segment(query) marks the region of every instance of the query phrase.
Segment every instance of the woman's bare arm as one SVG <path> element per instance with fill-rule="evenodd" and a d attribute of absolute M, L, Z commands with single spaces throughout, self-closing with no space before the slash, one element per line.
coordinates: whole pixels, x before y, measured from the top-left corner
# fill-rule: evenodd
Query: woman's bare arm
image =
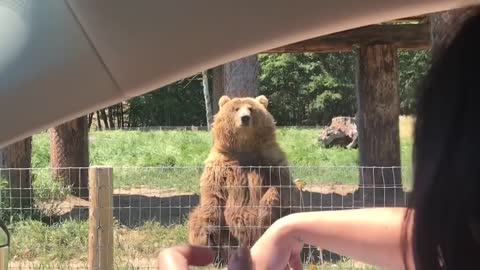
<path fill-rule="evenodd" d="M 329 250 L 362 262 L 388 269 L 401 270 L 405 269 L 403 258 L 402 243 L 402 236 L 405 208 L 371 208 L 369 209 L 347 210 L 300 213 L 290 215 L 279 220 L 272 225 L 252 249 L 252 254 L 255 264 L 262 269 L 268 269 L 273 263 L 268 261 L 268 256 L 293 256 L 296 250 L 285 251 L 285 245 L 296 246 L 295 242 L 299 239 L 305 243 Z M 406 255 L 409 270 L 414 269 L 411 251 L 409 250 Z M 278 243 L 272 245 L 268 243 Z"/>

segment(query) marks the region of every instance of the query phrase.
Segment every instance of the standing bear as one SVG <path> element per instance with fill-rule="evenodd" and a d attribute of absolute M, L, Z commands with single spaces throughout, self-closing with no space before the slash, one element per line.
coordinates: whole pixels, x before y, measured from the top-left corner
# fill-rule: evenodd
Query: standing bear
<path fill-rule="evenodd" d="M 189 220 L 189 243 L 195 245 L 208 246 L 217 250 L 217 263 L 224 264 L 228 256 L 228 248 L 232 247 L 241 246 L 251 247 L 274 221 L 299 209 L 300 205 L 300 191 L 293 185 L 286 156 L 277 143 L 275 133 L 276 129 L 274 119 L 267 109 L 268 101 L 265 96 L 259 96 L 255 98 L 231 98 L 224 96 L 219 99 L 219 111 L 215 117 L 212 129 L 213 139 L 213 146 L 205 163 L 205 167 L 201 177 L 200 198 L 199 206 L 191 214 Z"/>

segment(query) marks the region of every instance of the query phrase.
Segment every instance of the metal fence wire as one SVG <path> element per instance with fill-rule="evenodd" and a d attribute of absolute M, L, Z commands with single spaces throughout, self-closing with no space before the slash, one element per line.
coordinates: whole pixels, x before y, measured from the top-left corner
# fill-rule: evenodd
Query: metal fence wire
<path fill-rule="evenodd" d="M 228 253 L 240 244 L 251 244 L 275 220 L 291 212 L 319 211 L 391 206 L 398 207 L 405 206 L 408 199 L 408 187 L 412 181 L 410 168 L 390 167 L 338 167 L 291 166 L 287 167 L 206 168 L 202 167 L 121 167 L 0 169 L 0 218 L 7 223 L 13 237 L 10 253 L 9 269 L 155 269 L 157 252 L 165 247 L 188 243 L 190 233 L 196 242 L 210 246 L 217 254 L 216 263 L 211 269 L 226 268 Z M 302 257 L 306 269 L 376 269 L 314 246 L 305 246 Z M 212 170 L 212 181 L 200 181 L 206 170 Z"/>

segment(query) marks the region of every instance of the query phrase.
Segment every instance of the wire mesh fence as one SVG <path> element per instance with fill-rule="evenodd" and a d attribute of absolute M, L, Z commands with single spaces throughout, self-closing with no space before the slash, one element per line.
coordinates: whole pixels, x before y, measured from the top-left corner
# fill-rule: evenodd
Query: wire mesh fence
<path fill-rule="evenodd" d="M 133 127 L 106 127 L 100 128 L 96 126 L 92 126 L 90 130 L 101 131 L 120 131 L 118 130 L 125 131 L 207 131 L 209 130 L 208 126 L 197 126 L 194 125 L 190 126 L 149 126 L 141 127 L 143 126 Z M 281 128 L 296 129 L 323 129 L 328 126 L 322 125 L 311 125 L 307 126 L 301 125 L 297 125 L 295 126 L 277 126 L 280 130 Z"/>
<path fill-rule="evenodd" d="M 155 257 L 163 247 L 187 243 L 189 238 L 211 247 L 217 252 L 216 265 L 211 268 L 225 268 L 229 252 L 241 243 L 251 244 L 276 219 L 291 212 L 303 212 L 406 205 L 411 176 L 410 168 L 390 167 L 323 167 L 313 166 L 217 168 L 210 184 L 204 181 L 206 168 L 194 166 L 190 167 L 148 167 L 15 169 L 1 169 L 0 208 L 2 221 L 7 222 L 13 236 L 9 269 L 155 269 Z M 313 246 L 305 246 L 302 256 L 306 269 L 369 269 L 374 268 Z M 274 182 L 283 177 L 287 178 L 279 182 Z"/>

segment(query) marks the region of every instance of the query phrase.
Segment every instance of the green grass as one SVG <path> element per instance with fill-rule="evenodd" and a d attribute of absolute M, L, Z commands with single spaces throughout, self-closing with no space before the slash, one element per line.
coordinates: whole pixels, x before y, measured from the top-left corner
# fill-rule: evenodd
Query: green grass
<path fill-rule="evenodd" d="M 86 268 L 88 243 L 88 222 L 68 221 L 54 225 L 48 226 L 38 221 L 27 220 L 17 223 L 12 231 L 13 235 L 13 245 L 11 251 L 11 256 L 18 265 L 21 261 L 21 266 L 28 266 L 28 269 L 71 269 Z M 114 225 L 114 260 L 116 265 L 115 269 L 124 270 L 144 269 L 148 266 L 152 267 L 159 250 L 177 244 L 186 242 L 187 228 L 186 224 L 182 224 L 168 227 L 162 226 L 157 223 L 150 222 L 137 229 L 129 229 Z M 348 260 L 342 260 L 335 263 L 325 263 L 319 269 L 376 269 Z M 308 264 L 304 269 L 310 269 Z M 218 269 L 213 267 L 205 269 Z"/>
<path fill-rule="evenodd" d="M 25 220 L 17 223 L 11 228 L 12 238 L 12 242 L 11 257 L 19 261 L 34 261 L 40 264 L 47 265 L 51 262 L 65 263 L 73 260 L 77 263 L 86 262 L 87 258 L 88 238 L 88 221 L 67 221 L 51 225 L 47 225 L 39 221 L 33 220 Z M 136 229 L 128 229 L 115 224 L 114 228 L 115 256 L 115 261 L 121 265 L 126 265 L 130 261 L 143 257 L 150 258 L 154 258 L 160 249 L 176 244 L 186 242 L 187 230 L 186 224 L 177 225 L 166 227 L 153 222 L 147 222 L 143 226 Z"/>
<path fill-rule="evenodd" d="M 30 220 L 24 220 L 26 221 L 16 222 L 12 229 L 12 256 L 24 260 L 31 260 L 41 258 L 40 262 L 48 262 L 55 260 L 62 262 L 73 258 L 82 259 L 86 256 L 86 252 L 79 253 L 78 250 L 86 250 L 88 239 L 88 222 L 69 221 L 59 224 L 48 226 L 40 221 Z M 81 258 L 76 257 L 81 256 Z"/>
<path fill-rule="evenodd" d="M 90 132 L 90 161 L 92 165 L 105 165 L 114 166 L 114 187 L 134 187 L 145 186 L 150 188 L 194 192 L 198 191 L 199 179 L 202 172 L 203 162 L 207 156 L 212 142 L 209 132 L 175 131 L 144 132 L 138 131 Z M 70 269 L 66 262 L 78 266 L 85 265 L 87 257 L 88 231 L 88 223 L 84 221 L 66 221 L 49 225 L 36 220 L 25 219 L 11 224 L 13 238 L 12 257 L 16 261 L 26 262 L 31 261 L 36 265 L 28 269 Z M 318 145 L 317 140 L 320 131 L 315 129 L 284 129 L 277 130 L 279 144 L 287 154 L 294 178 L 300 178 L 310 184 L 336 184 L 357 185 L 359 176 L 357 151 L 338 148 L 325 149 Z M 157 251 L 161 248 L 187 242 L 187 226 L 183 224 L 168 227 L 152 222 L 131 230 L 115 224 L 115 256 L 116 269 L 128 270 L 141 269 L 139 259 L 154 258 Z M 34 201 L 39 202 L 47 202 L 53 199 L 63 199 L 71 192 L 52 180 L 48 169 L 34 169 Z M 411 155 L 412 147 L 411 130 L 412 118 L 402 118 L 400 126 L 402 165 L 408 167 L 403 172 L 403 180 L 407 187 L 411 185 Z M 49 148 L 48 133 L 34 135 L 32 163 L 35 168 L 46 168 L 49 164 Z M 352 267 L 353 261 L 346 261 L 331 265 L 324 265 L 318 269 L 375 269 L 361 266 Z"/>
<path fill-rule="evenodd" d="M 136 131 L 106 131 L 102 132 L 90 132 L 90 159 L 91 165 L 105 165 L 114 166 L 114 183 L 116 187 L 147 186 L 151 187 L 193 192 L 198 190 L 198 180 L 202 170 L 203 162 L 206 158 L 210 149 L 212 141 L 209 132 L 197 131 L 152 131 L 148 132 Z M 290 164 L 294 166 L 292 173 L 294 178 L 301 178 L 309 183 L 322 184 L 346 184 L 355 185 L 358 181 L 358 171 L 355 167 L 358 163 L 358 151 L 340 148 L 323 149 L 317 142 L 319 129 L 302 129 L 284 128 L 277 131 L 279 144 L 286 153 Z M 34 137 L 32 162 L 35 167 L 48 167 L 49 161 L 48 149 L 49 143 L 47 134 L 43 133 Z M 401 145 L 402 165 L 410 167 L 411 159 L 412 142 L 409 136 L 402 136 Z M 411 180 L 410 170 L 406 170 L 403 176 L 404 183 L 409 187 Z M 41 181 L 47 183 L 50 176 L 46 173 L 36 177 Z"/>
<path fill-rule="evenodd" d="M 196 166 L 201 166 L 207 156 L 212 144 L 210 133 L 203 131 L 91 131 L 90 135 L 90 161 L 92 165 L 126 166 L 133 167 L 150 167 L 169 166 L 173 167 Z M 290 164 L 298 166 L 355 166 L 358 162 L 358 156 L 357 151 L 338 148 L 324 149 L 317 142 L 320 129 L 314 129 L 280 128 L 277 131 L 277 138 L 283 150 L 287 153 Z M 49 166 L 49 142 L 47 133 L 42 133 L 35 136 L 33 142 L 33 151 L 32 166 L 44 168 Z M 412 143 L 411 138 L 411 132 L 412 118 L 402 117 L 400 121 L 402 164 L 410 165 L 411 161 L 410 155 Z"/>
<path fill-rule="evenodd" d="M 163 131 L 159 132 L 155 131 L 93 131 L 89 133 L 90 141 L 89 149 L 90 153 L 90 164 L 95 165 L 124 166 L 135 167 L 181 166 L 193 166 L 202 164 L 208 153 L 211 143 L 211 139 L 209 133 L 200 131 L 196 132 L 186 131 Z M 48 152 L 49 146 L 48 133 L 42 133 L 35 136 L 33 142 L 33 152 L 32 163 L 34 167 L 48 167 L 49 163 L 49 157 Z"/>

